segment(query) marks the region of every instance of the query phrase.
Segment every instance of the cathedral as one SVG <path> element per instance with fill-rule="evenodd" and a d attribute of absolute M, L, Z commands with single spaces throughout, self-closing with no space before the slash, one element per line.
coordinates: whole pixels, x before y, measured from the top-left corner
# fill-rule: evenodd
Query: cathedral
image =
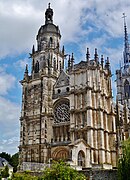
<path fill-rule="evenodd" d="M 62 159 L 69 163 L 73 167 L 78 169 L 87 168 L 96 168 L 111 169 L 117 166 L 118 148 L 122 139 L 128 138 L 129 134 L 129 116 L 130 92 L 129 84 L 130 80 L 129 70 L 130 56 L 126 23 L 125 24 L 125 42 L 124 58 L 125 60 L 123 69 L 117 70 L 117 103 L 113 102 L 111 82 L 111 70 L 109 58 L 105 61 L 102 54 L 100 59 L 95 48 L 94 58 L 90 59 L 89 47 L 87 48 L 86 55 L 86 59 L 74 65 L 74 53 L 66 57 L 64 46 L 61 49 L 60 45 L 61 35 L 59 27 L 53 23 L 53 9 L 51 8 L 49 3 L 45 13 L 45 24 L 41 26 L 36 37 L 37 47 L 33 47 L 30 55 L 32 60 L 31 75 L 29 74 L 27 64 L 24 74 L 24 78 L 20 82 L 22 86 L 22 105 L 20 121 L 20 142 L 19 149 L 20 159 L 19 157 L 20 170 L 41 170 L 50 165 L 53 160 L 58 160 Z M 67 57 L 68 67 L 65 69 L 64 61 Z"/>

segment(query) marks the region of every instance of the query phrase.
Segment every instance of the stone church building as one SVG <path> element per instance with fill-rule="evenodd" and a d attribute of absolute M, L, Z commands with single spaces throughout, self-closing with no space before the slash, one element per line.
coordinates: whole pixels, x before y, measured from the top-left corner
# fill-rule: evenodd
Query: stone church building
<path fill-rule="evenodd" d="M 120 114 L 123 119 L 121 123 L 125 122 L 125 116 L 124 105 L 120 105 L 120 96 L 118 96 L 119 104 L 113 103 L 111 81 L 111 71 L 109 57 L 105 62 L 103 56 L 99 57 L 96 49 L 95 48 L 94 58 L 90 59 L 89 49 L 87 47 L 86 59 L 74 65 L 74 54 L 66 56 L 64 47 L 60 48 L 60 43 L 61 35 L 59 27 L 53 23 L 53 10 L 49 4 L 45 14 L 45 24 L 41 26 L 36 37 L 37 43 L 37 47 L 33 46 L 31 56 L 32 62 L 31 75 L 29 75 L 27 65 L 26 67 L 23 80 L 21 80 L 22 90 L 22 107 L 20 121 L 20 144 L 19 148 L 20 156 L 20 166 L 21 170 L 31 169 L 32 170 L 39 170 L 50 164 L 52 160 L 57 160 L 62 159 L 70 163 L 74 167 L 78 169 L 85 168 L 97 168 L 111 169 L 116 167 L 118 146 L 120 139 L 117 140 L 117 121 L 117 113 L 121 112 Z M 67 57 L 68 66 L 65 70 L 64 62 Z M 121 129 L 120 126 L 118 126 L 119 133 Z M 124 131 L 122 136 L 125 137 Z M 120 74 L 118 70 L 116 74 Z M 125 127 L 123 123 L 121 127 Z M 127 129 L 127 136 L 128 134 L 128 127 Z M 119 122 L 121 119 L 118 117 Z M 126 109 L 128 111 L 127 106 Z"/>

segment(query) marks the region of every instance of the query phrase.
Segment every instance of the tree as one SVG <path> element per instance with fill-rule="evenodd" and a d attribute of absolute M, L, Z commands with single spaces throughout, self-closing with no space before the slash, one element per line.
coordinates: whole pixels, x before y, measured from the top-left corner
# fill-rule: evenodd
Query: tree
<path fill-rule="evenodd" d="M 118 161 L 118 179 L 121 180 L 129 180 L 130 178 L 130 137 L 129 139 L 123 142 L 122 145 L 122 154 Z"/>
<path fill-rule="evenodd" d="M 43 173 L 44 174 L 39 177 L 32 176 L 30 172 L 26 172 L 19 174 L 21 173 L 14 173 L 12 179 L 13 180 L 87 180 L 88 178 L 84 175 L 81 173 L 80 173 L 76 170 L 70 167 L 71 166 L 66 163 L 62 162 L 55 162 L 55 164 L 54 162 L 50 168 L 46 168 L 43 172 Z"/>
<path fill-rule="evenodd" d="M 9 177 L 9 169 L 7 165 L 6 165 L 4 170 L 1 172 L 2 176 L 2 178 L 6 178 Z"/>
<path fill-rule="evenodd" d="M 15 154 L 11 156 L 11 155 L 5 152 L 1 152 L 3 153 L 0 153 L 0 157 L 1 157 L 7 160 L 9 164 L 13 167 L 13 172 L 16 172 L 17 171 L 17 167 L 19 162 L 19 153 L 15 153 Z"/>
<path fill-rule="evenodd" d="M 33 176 L 26 172 L 22 173 L 21 174 L 19 173 L 14 173 L 11 179 L 14 180 L 42 180 L 42 178 L 37 177 Z"/>
<path fill-rule="evenodd" d="M 70 167 L 71 166 L 66 163 L 62 162 L 56 162 L 49 168 L 45 169 L 45 171 L 43 173 L 42 179 L 45 180 L 60 180 L 58 179 L 63 180 L 74 180 L 72 179 L 79 180 L 85 180 L 87 179 L 86 176 L 81 173 L 80 173 L 74 169 Z"/>
<path fill-rule="evenodd" d="M 12 155 L 10 163 L 11 166 L 13 166 L 13 172 L 16 172 L 17 171 L 17 167 L 19 162 L 19 153 L 14 153 L 16 154 Z"/>
<path fill-rule="evenodd" d="M 11 161 L 11 155 L 5 152 L 1 152 L 3 153 L 0 153 L 0 157 L 1 157 L 5 159 L 9 162 Z"/>

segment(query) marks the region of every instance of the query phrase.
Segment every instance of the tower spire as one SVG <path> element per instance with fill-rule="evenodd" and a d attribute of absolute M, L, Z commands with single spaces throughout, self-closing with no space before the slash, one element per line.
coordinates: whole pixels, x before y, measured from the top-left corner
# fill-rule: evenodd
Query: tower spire
<path fill-rule="evenodd" d="M 130 58 L 130 54 L 129 43 L 127 29 L 126 21 L 126 17 L 125 13 L 123 13 L 123 17 L 122 17 L 124 20 L 124 62 L 125 66 L 129 64 Z"/>

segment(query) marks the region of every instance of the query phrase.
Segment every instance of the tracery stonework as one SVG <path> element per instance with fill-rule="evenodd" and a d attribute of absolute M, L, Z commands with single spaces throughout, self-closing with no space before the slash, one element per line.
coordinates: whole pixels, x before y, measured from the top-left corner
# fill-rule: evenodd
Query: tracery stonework
<path fill-rule="evenodd" d="M 60 123 L 70 121 L 70 114 L 69 109 L 70 111 L 69 102 L 66 102 L 60 101 L 56 106 L 54 109 L 54 123 Z"/>
<path fill-rule="evenodd" d="M 111 85 L 111 74 L 110 63 L 108 57 L 105 63 L 102 55 L 101 60 L 100 60 L 97 53 L 97 49 L 95 49 L 94 59 L 90 59 L 89 49 L 87 49 L 86 60 L 74 65 L 74 55 L 68 57 L 68 66 L 66 71 L 64 68 L 64 61 L 66 57 L 64 47 L 60 50 L 60 42 L 61 36 L 59 27 L 53 24 L 53 11 L 49 5 L 45 13 L 45 25 L 42 25 L 39 30 L 37 36 L 37 48 L 33 46 L 31 55 L 32 61 L 32 66 L 31 75 L 29 75 L 27 65 L 26 67 L 23 80 L 21 82 L 23 90 L 22 97 L 22 107 L 20 121 L 20 144 L 19 148 L 20 158 L 20 169 L 25 170 L 29 169 L 33 170 L 43 168 L 54 159 L 56 160 L 63 159 L 69 162 L 72 166 L 80 168 L 84 167 L 88 168 L 97 166 L 103 168 L 111 168 L 116 167 L 117 157 L 116 117 L 119 110 L 113 103 Z"/>
<path fill-rule="evenodd" d="M 68 160 L 69 155 L 69 151 L 65 148 L 58 148 L 55 150 L 54 151 L 52 155 L 52 158 L 55 160 L 59 160 L 63 159 L 64 160 Z"/>

